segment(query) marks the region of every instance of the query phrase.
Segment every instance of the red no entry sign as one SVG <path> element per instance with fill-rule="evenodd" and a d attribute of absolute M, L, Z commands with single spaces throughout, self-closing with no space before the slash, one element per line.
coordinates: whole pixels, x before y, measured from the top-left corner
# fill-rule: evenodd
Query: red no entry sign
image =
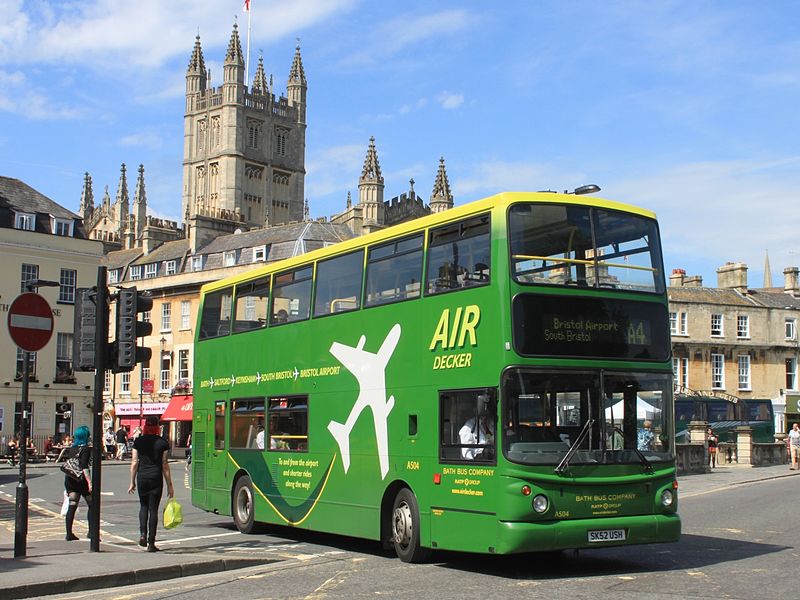
<path fill-rule="evenodd" d="M 8 328 L 12 339 L 21 349 L 32 352 L 40 350 L 47 344 L 51 337 L 53 329 L 53 320 L 52 311 L 48 303 L 41 295 L 34 293 L 24 293 L 17 297 L 11 304 L 8 315 Z"/>

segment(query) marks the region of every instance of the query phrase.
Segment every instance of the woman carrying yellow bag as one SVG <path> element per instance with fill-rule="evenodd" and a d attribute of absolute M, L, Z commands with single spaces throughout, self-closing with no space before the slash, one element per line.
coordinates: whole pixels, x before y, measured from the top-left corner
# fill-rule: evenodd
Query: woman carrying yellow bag
<path fill-rule="evenodd" d="M 176 527 L 183 522 L 182 511 L 182 507 L 174 498 L 170 498 L 166 504 L 163 515 L 163 521 L 165 529 L 171 529 Z"/>

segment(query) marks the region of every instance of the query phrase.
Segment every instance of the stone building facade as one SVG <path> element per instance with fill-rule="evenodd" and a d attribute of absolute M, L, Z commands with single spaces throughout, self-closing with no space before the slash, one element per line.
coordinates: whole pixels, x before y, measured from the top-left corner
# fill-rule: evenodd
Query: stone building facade
<path fill-rule="evenodd" d="M 797 266 L 784 269 L 784 288 L 749 288 L 747 282 L 747 266 L 741 263 L 729 263 L 717 269 L 718 287 L 705 287 L 700 277 L 686 275 L 682 269 L 675 269 L 670 278 L 669 299 L 675 384 L 692 390 L 714 394 L 726 394 L 744 399 L 771 399 L 775 413 L 777 432 L 786 431 L 788 420 L 800 418 L 800 383 L 798 379 L 798 363 L 800 351 L 797 328 L 800 317 L 800 290 Z"/>

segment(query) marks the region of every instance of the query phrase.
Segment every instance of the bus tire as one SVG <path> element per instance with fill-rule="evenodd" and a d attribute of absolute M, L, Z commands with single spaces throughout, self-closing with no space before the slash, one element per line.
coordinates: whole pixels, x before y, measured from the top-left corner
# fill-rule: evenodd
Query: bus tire
<path fill-rule="evenodd" d="M 256 528 L 255 515 L 255 505 L 252 482 L 248 476 L 244 475 L 237 480 L 234 490 L 232 502 L 232 512 L 235 524 L 237 528 L 241 533 L 250 534 L 254 532 Z"/>
<path fill-rule="evenodd" d="M 392 534 L 392 540 L 396 554 L 404 562 L 415 563 L 424 561 L 430 555 L 430 550 L 420 546 L 420 520 L 418 503 L 414 494 L 407 488 L 401 488 L 394 500 L 391 518 Z"/>

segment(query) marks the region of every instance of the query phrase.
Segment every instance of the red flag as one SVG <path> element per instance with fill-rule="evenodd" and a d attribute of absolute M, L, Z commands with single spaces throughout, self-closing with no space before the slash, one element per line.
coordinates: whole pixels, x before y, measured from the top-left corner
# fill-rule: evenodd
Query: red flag
<path fill-rule="evenodd" d="M 243 10 L 246 12 L 249 12 L 250 10 L 250 0 L 244 0 Z"/>

